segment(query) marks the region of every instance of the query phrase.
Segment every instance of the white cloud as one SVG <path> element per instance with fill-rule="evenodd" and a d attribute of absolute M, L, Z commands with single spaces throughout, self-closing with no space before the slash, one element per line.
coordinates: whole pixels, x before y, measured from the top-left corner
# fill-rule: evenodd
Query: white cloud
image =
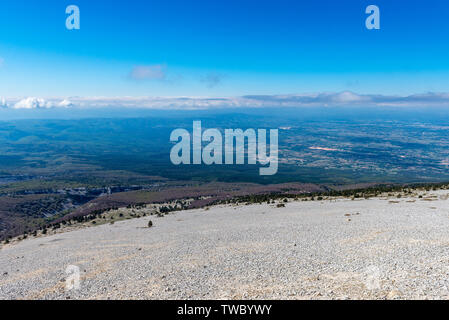
<path fill-rule="evenodd" d="M 63 108 L 76 107 L 76 105 L 71 101 L 67 99 L 47 99 L 32 97 L 21 99 L 11 99 L 8 101 L 4 98 L 0 96 L 0 108 L 23 109 L 47 109 L 60 107 Z"/>
<path fill-rule="evenodd" d="M 363 101 L 367 100 L 364 97 L 348 91 L 346 91 L 344 92 L 338 93 L 333 95 L 333 99 L 335 102 L 342 103 L 350 103 Z"/>
<path fill-rule="evenodd" d="M 134 67 L 129 74 L 129 78 L 133 80 L 139 81 L 152 80 L 164 80 L 166 77 L 165 65 L 157 64 L 158 65 L 154 65 L 142 66 L 144 65 Z"/>
<path fill-rule="evenodd" d="M 314 94 L 292 95 L 248 96 L 242 97 L 250 101 L 253 101 L 255 105 L 262 106 L 276 106 L 297 107 L 330 106 L 361 106 L 365 107 L 380 106 L 402 106 L 406 107 L 417 106 L 449 106 L 449 93 L 430 93 L 417 95 L 401 96 L 369 95 L 362 95 L 348 91 L 337 93 L 322 93 Z"/>
<path fill-rule="evenodd" d="M 58 103 L 57 106 L 60 107 L 64 107 L 68 108 L 69 107 L 73 107 L 74 105 L 70 100 L 64 99 L 64 100 Z"/>
<path fill-rule="evenodd" d="M 400 96 L 366 95 L 362 95 L 347 91 L 338 93 L 324 93 L 293 95 L 258 95 L 235 97 L 216 98 L 204 97 L 128 97 L 106 98 L 99 97 L 93 98 L 72 98 L 73 104 L 88 107 L 104 107 L 108 106 L 121 107 L 151 108 L 156 109 L 168 108 L 173 109 L 195 109 L 253 107 L 316 107 L 325 106 L 329 107 L 336 106 L 360 106 L 364 107 L 383 106 L 449 106 L 449 94 L 445 93 L 430 93 L 422 95 Z"/>
<path fill-rule="evenodd" d="M 45 100 L 41 98 L 30 97 L 21 100 L 14 104 L 13 108 L 16 109 L 46 109 L 54 107 L 52 103 Z"/>
<path fill-rule="evenodd" d="M 32 97 L 20 100 L 0 100 L 0 106 L 18 109 L 69 108 L 102 108 L 106 107 L 129 108 L 162 109 L 197 109 L 230 108 L 249 107 L 253 108 L 272 107 L 324 107 L 347 106 L 370 107 L 386 106 L 397 107 L 411 107 L 416 106 L 429 107 L 440 106 L 449 107 L 449 93 L 430 93 L 405 96 L 363 95 L 347 91 L 336 93 L 319 93 L 295 95 L 257 95 L 234 97 L 215 98 L 209 97 L 73 97 L 64 99 L 51 98 L 45 99 Z"/>

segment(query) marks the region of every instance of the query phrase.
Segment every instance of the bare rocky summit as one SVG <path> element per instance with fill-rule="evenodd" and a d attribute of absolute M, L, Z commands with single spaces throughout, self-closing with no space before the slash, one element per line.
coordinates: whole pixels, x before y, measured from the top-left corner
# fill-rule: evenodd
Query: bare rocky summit
<path fill-rule="evenodd" d="M 284 203 L 285 207 L 277 208 L 276 204 L 256 204 L 244 206 L 225 205 L 179 212 L 159 218 L 155 216 L 129 220 L 42 237 L 4 245 L 0 251 L 0 299 L 278 299 L 424 299 L 449 298 L 449 204 L 446 191 L 433 191 L 422 197 L 383 198 L 354 200 L 346 199 Z M 80 290 L 66 290 L 66 268 L 72 264 L 80 269 Z M 150 219 L 154 225 L 148 228 Z"/>

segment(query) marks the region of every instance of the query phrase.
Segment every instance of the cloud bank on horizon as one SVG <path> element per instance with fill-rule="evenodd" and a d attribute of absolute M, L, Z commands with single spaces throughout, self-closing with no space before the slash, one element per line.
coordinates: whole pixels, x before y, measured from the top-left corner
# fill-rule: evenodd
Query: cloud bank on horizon
<path fill-rule="evenodd" d="M 29 97 L 22 99 L 10 99 L 0 98 L 0 108 L 7 109 L 20 109 L 24 110 L 62 108 L 106 108 L 110 107 L 121 108 L 164 109 L 179 109 L 194 110 L 218 108 L 247 108 L 280 107 L 340 107 L 345 106 L 374 107 L 449 107 L 449 93 L 429 93 L 404 96 L 389 96 L 385 95 L 359 94 L 348 91 L 336 93 L 323 93 L 288 95 L 250 95 L 235 97 L 216 98 L 212 97 L 90 97 L 50 98 L 46 99 L 33 97 Z"/>

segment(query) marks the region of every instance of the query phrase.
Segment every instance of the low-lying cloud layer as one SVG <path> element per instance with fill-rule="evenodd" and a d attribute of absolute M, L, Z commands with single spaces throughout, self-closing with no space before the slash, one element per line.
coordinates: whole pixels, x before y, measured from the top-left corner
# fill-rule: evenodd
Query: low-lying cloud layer
<path fill-rule="evenodd" d="M 33 97 L 22 99 L 12 99 L 8 100 L 0 97 L 0 108 L 21 109 L 77 108 L 96 108 L 113 107 L 159 109 L 198 109 L 221 108 L 258 107 L 322 107 L 351 106 L 370 107 L 383 106 L 402 107 L 425 106 L 433 107 L 438 106 L 449 106 L 449 93 L 430 93 L 405 96 L 367 95 L 362 95 L 347 91 L 338 93 L 326 93 L 291 95 L 252 95 L 236 97 L 219 98 L 201 97 L 74 97 L 63 99 L 45 99 Z"/>
<path fill-rule="evenodd" d="M 30 97 L 24 99 L 16 100 L 11 100 L 9 101 L 4 98 L 0 97 L 0 108 L 21 109 L 48 109 L 60 107 L 74 107 L 75 105 L 70 101 L 66 99 L 48 100 L 42 98 Z"/>

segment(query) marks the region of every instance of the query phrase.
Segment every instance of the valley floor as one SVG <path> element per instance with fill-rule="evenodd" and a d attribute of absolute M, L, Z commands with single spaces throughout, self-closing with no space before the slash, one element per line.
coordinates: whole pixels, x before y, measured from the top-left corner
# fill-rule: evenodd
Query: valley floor
<path fill-rule="evenodd" d="M 407 299 L 449 299 L 449 202 L 446 191 L 432 191 L 423 198 L 416 198 L 355 200 L 345 199 L 286 203 L 286 208 L 278 208 L 273 204 L 258 204 L 243 206 L 226 205 L 180 212 L 160 218 L 154 216 L 124 221 L 27 240 L 4 246 L 0 251 L 0 299 Z M 66 268 L 70 265 L 80 267 L 80 290 L 66 290 Z M 149 219 L 155 225 L 151 228 L 147 227 Z"/>

